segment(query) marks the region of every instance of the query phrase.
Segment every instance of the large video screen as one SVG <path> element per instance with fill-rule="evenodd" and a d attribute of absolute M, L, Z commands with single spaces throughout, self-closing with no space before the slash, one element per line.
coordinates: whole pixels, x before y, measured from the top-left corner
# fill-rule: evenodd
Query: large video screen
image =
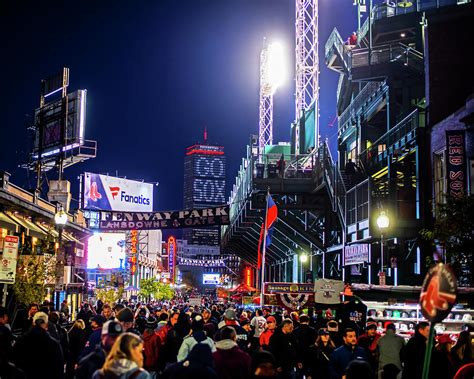
<path fill-rule="evenodd" d="M 219 284 L 220 278 L 220 274 L 203 274 L 203 284 L 206 285 L 215 285 Z"/>
<path fill-rule="evenodd" d="M 97 233 L 90 237 L 88 241 L 88 251 L 87 268 L 117 269 L 121 267 L 124 268 L 125 262 L 125 241 L 126 237 L 125 233 Z"/>

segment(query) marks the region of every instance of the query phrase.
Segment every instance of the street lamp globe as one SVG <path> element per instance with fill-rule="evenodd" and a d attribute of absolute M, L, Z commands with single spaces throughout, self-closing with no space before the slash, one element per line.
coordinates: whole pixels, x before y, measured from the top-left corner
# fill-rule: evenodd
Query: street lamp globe
<path fill-rule="evenodd" d="M 64 226 L 67 222 L 68 220 L 67 213 L 63 211 L 65 210 L 60 210 L 55 214 L 54 218 L 56 225 L 60 226 Z"/>
<path fill-rule="evenodd" d="M 302 253 L 304 254 L 301 254 L 299 258 L 301 263 L 306 263 L 308 260 L 308 255 L 306 253 Z"/>
<path fill-rule="evenodd" d="M 389 227 L 389 219 L 385 212 L 383 210 L 377 218 L 376 222 L 379 228 L 381 229 L 385 229 Z"/>

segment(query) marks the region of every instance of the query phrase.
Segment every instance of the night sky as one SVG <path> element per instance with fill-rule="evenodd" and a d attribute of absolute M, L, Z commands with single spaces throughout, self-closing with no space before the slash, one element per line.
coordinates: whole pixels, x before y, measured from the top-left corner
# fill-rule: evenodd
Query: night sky
<path fill-rule="evenodd" d="M 183 166 L 185 147 L 203 140 L 203 130 L 207 125 L 209 142 L 225 146 L 227 161 L 227 197 L 232 186 L 251 134 L 258 134 L 259 58 L 263 38 L 282 41 L 288 55 L 291 72 L 285 85 L 278 90 L 274 98 L 274 142 L 290 140 L 290 124 L 294 118 L 294 0 L 241 0 L 81 1 L 9 1 L 0 5 L 1 57 L 2 86 L 1 105 L 0 169 L 12 173 L 11 182 L 27 188 L 34 186 L 35 179 L 17 166 L 26 158 L 31 145 L 26 128 L 32 121 L 31 115 L 39 104 L 40 81 L 65 66 L 70 68 L 70 90 L 88 89 L 86 139 L 98 140 L 98 158 L 67 168 L 64 176 L 72 182 L 74 200 L 78 197 L 78 175 L 85 171 L 116 175 L 158 183 L 154 201 L 156 210 L 181 209 L 183 202 Z M 356 9 L 350 0 L 320 0 L 320 60 L 321 70 L 320 135 L 328 138 L 335 152 L 337 126 L 326 127 L 334 119 L 338 75 L 324 67 L 324 44 L 335 25 L 345 39 L 356 27 Z M 49 173 L 48 177 L 53 180 L 56 174 Z"/>

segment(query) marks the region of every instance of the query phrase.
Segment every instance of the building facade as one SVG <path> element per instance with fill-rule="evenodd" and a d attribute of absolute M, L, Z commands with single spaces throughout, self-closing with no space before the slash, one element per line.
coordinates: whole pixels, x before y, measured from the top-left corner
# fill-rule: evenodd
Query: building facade
<path fill-rule="evenodd" d="M 223 147 L 204 143 L 192 145 L 186 149 L 186 155 L 184 161 L 184 209 L 204 208 L 217 205 L 221 205 L 225 203 L 225 187 L 226 161 Z M 185 230 L 182 237 L 187 240 L 189 244 L 215 246 L 219 245 L 220 239 L 219 228 L 216 227 L 212 228 L 202 228 Z"/>

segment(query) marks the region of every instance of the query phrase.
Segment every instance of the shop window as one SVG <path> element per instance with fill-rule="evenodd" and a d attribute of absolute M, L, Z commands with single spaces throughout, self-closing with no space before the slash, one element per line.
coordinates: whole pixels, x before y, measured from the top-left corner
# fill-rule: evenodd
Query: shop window
<path fill-rule="evenodd" d="M 435 153 L 433 158 L 434 164 L 434 186 L 435 208 L 437 204 L 442 203 L 446 200 L 444 196 L 446 192 L 446 170 L 445 155 L 444 151 L 440 153 Z"/>
<path fill-rule="evenodd" d="M 376 147 L 378 148 L 377 152 L 378 150 L 378 155 L 383 154 L 381 153 L 385 152 L 386 148 L 386 144 L 380 144 Z"/>

